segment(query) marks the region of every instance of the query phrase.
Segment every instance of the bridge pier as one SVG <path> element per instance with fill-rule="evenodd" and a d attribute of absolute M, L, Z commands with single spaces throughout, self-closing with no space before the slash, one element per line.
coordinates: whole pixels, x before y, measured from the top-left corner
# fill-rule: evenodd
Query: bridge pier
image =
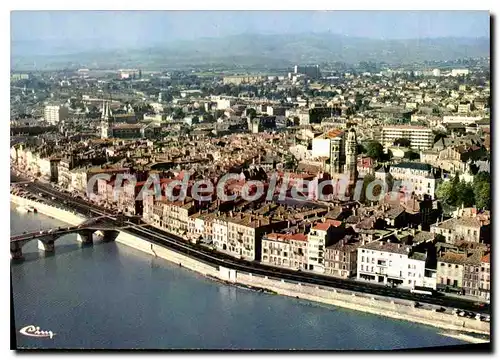
<path fill-rule="evenodd" d="M 110 242 L 115 240 L 119 233 L 118 231 L 112 230 L 105 230 L 107 231 L 103 231 L 103 241 L 106 242 Z"/>
<path fill-rule="evenodd" d="M 11 242 L 10 251 L 12 261 L 13 260 L 18 260 L 23 258 L 22 249 L 22 245 L 17 242 Z"/>
<path fill-rule="evenodd" d="M 93 232 L 86 231 L 84 232 L 78 232 L 77 235 L 77 241 L 78 241 L 83 244 L 92 244 L 93 242 Z"/>
<path fill-rule="evenodd" d="M 38 249 L 42 250 L 46 252 L 54 252 L 55 248 L 54 244 L 54 240 L 52 240 L 38 239 Z"/>

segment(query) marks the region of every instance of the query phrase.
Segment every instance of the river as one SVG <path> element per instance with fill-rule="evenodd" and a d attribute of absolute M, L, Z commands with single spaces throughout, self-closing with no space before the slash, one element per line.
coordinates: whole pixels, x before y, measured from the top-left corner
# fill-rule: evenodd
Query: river
<path fill-rule="evenodd" d="M 17 346 L 25 348 L 146 349 L 324 349 L 330 350 L 355 349 L 395 349 L 464 344 L 465 342 L 439 334 L 439 329 L 316 303 L 274 295 L 264 294 L 220 284 L 188 270 L 120 244 L 96 242 L 93 246 L 80 247 L 75 235 L 68 235 L 56 241 L 56 254 L 47 256 L 37 250 L 37 241 L 29 242 L 23 249 L 25 261 L 11 264 Z M 40 214 L 22 214 L 11 204 L 11 234 L 60 226 L 65 224 Z M 42 330 L 55 332 L 53 338 L 35 338 L 20 334 L 19 330 L 28 325 L 36 325 Z"/>

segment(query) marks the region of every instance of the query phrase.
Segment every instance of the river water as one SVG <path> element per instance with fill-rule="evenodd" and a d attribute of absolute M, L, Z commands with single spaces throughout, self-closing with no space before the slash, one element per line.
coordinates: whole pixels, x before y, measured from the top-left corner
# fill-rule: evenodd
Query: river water
<path fill-rule="evenodd" d="M 37 250 L 37 241 L 29 242 L 23 249 L 25 261 L 11 264 L 15 321 L 18 347 L 31 348 L 142 349 L 391 349 L 465 344 L 461 341 L 441 335 L 435 328 L 281 296 L 258 293 L 217 283 L 188 270 L 120 244 L 96 242 L 93 246 L 81 247 L 73 234 L 56 241 L 56 254 L 47 256 Z M 41 214 L 22 214 L 11 204 L 11 235 L 65 225 Z M 19 330 L 28 325 L 38 326 L 42 330 L 55 332 L 54 338 L 35 338 L 20 334 Z"/>

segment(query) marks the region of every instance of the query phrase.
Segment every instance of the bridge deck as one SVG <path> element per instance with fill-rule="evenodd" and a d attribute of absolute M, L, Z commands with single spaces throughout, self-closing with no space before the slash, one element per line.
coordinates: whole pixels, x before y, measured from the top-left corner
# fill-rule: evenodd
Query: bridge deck
<path fill-rule="evenodd" d="M 102 231 L 117 231 L 134 227 L 143 226 L 141 225 L 137 225 L 133 225 L 119 226 L 80 226 L 76 226 L 60 229 L 61 230 L 51 229 L 45 230 L 27 233 L 25 234 L 19 234 L 11 236 L 10 241 L 12 242 L 28 240 L 51 235 L 59 237 L 64 235 L 78 232 L 83 230 Z"/>

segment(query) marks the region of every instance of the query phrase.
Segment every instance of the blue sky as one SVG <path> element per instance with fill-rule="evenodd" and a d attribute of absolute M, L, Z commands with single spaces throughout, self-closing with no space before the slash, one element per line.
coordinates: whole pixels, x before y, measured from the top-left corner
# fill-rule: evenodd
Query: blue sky
<path fill-rule="evenodd" d="M 330 32 L 343 35 L 374 38 L 397 39 L 431 37 L 489 37 L 490 30 L 489 13 L 485 11 L 245 11 L 59 11 L 12 11 L 11 16 L 11 40 L 16 41 L 48 40 L 57 42 L 100 39 L 121 46 L 150 45 L 168 41 L 192 39 L 203 37 L 219 37 L 244 33 L 271 34 L 321 32 Z"/>

